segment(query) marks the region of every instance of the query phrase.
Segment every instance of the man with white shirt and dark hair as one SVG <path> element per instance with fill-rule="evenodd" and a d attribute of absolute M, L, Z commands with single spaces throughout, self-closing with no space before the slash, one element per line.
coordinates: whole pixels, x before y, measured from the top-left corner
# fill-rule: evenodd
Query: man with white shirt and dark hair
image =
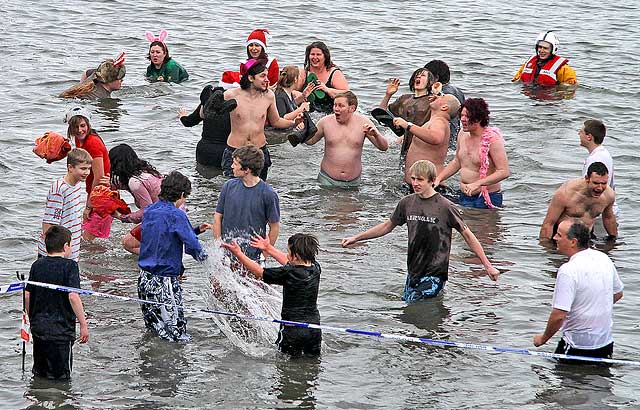
<path fill-rule="evenodd" d="M 607 255 L 589 247 L 590 229 L 580 219 L 571 218 L 561 221 L 554 237 L 559 252 L 569 257 L 569 261 L 559 267 L 553 298 L 553 308 L 548 320 L 545 331 L 533 337 L 533 342 L 536 347 L 543 345 L 561 329 L 563 334 L 554 353 L 592 357 L 611 358 L 613 352 L 612 323 L 613 305 L 623 297 L 623 284 L 619 277 L 615 266 Z"/>
<path fill-rule="evenodd" d="M 603 146 L 604 139 L 606 134 L 606 128 L 602 121 L 594 119 L 590 119 L 585 121 L 579 132 L 581 146 L 585 147 L 590 152 L 584 162 L 582 172 L 583 176 L 587 176 L 587 171 L 590 165 L 596 162 L 600 162 L 604 164 L 608 171 L 608 184 L 615 192 L 615 185 L 613 161 L 612 157 L 607 148 Z M 618 217 L 618 206 L 614 201 L 613 211 L 616 217 Z"/>

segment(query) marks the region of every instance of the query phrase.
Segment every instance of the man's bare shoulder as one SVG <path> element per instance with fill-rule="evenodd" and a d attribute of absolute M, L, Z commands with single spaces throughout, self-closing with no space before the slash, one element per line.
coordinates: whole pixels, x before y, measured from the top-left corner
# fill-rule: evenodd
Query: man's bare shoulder
<path fill-rule="evenodd" d="M 317 124 L 327 125 L 334 124 L 336 123 L 336 119 L 334 114 L 330 114 L 323 117 L 319 120 L 318 120 Z"/>
<path fill-rule="evenodd" d="M 233 88 L 225 91 L 224 94 L 225 99 L 229 99 L 237 97 L 242 90 L 241 88 Z"/>

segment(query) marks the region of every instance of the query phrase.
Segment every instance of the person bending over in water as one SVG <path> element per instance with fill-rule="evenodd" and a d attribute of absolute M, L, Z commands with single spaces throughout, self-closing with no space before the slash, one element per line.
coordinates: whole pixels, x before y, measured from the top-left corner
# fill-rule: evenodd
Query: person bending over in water
<path fill-rule="evenodd" d="M 168 35 L 167 30 L 162 30 L 157 38 L 150 32 L 146 32 L 147 39 L 151 42 L 147 58 L 152 63 L 147 67 L 146 74 L 147 79 L 153 82 L 172 82 L 179 83 L 189 78 L 187 71 L 170 56 L 168 48 L 165 42 Z"/>
<path fill-rule="evenodd" d="M 510 175 L 509 166 L 503 139 L 498 128 L 489 127 L 489 109 L 487 103 L 481 98 L 470 98 L 463 103 L 460 116 L 463 129 L 458 136 L 456 153 L 454 158 L 438 175 L 435 181 L 436 187 L 460 170 L 460 182 L 459 205 L 476 208 L 494 208 L 502 206 L 501 181 L 505 179 Z"/>
<path fill-rule="evenodd" d="M 449 134 L 450 130 L 449 123 L 451 117 L 456 117 L 459 110 L 460 104 L 454 95 L 445 95 L 443 96 L 429 97 L 430 105 L 430 120 L 422 126 L 415 125 L 411 122 L 399 117 L 394 118 L 394 125 L 404 128 L 407 133 L 411 132 L 414 137 L 408 149 L 405 160 L 405 183 L 410 189 L 408 190 L 412 193 L 411 184 L 410 167 L 417 161 L 423 159 L 431 161 L 436 167 L 438 173 L 444 169 L 444 163 L 449 145 Z M 444 193 L 443 185 L 435 187 L 440 193 Z"/>
<path fill-rule="evenodd" d="M 84 98 L 99 99 L 111 97 L 111 92 L 121 89 L 126 70 L 124 63 L 126 53 L 122 52 L 119 57 L 114 60 L 109 59 L 104 61 L 95 69 L 86 70 L 83 74 L 80 84 L 74 86 L 62 92 L 58 97 L 65 98 Z"/>
<path fill-rule="evenodd" d="M 554 237 L 558 224 L 569 217 L 580 219 L 588 228 L 592 229 L 596 218 L 601 214 L 604 227 L 610 239 L 615 239 L 618 234 L 616 218 L 613 211 L 615 200 L 615 193 L 608 185 L 608 169 L 602 162 L 595 162 L 588 167 L 587 174 L 584 178 L 578 178 L 570 180 L 561 185 L 554 193 L 540 231 L 540 238 L 549 240 Z"/>
<path fill-rule="evenodd" d="M 464 222 L 455 205 L 434 190 L 433 183 L 436 176 L 435 166 L 428 160 L 420 160 L 411 165 L 410 174 L 415 193 L 401 199 L 392 215 L 387 221 L 354 236 L 342 240 L 342 247 L 348 247 L 361 241 L 380 237 L 390 233 L 396 226 L 407 224 L 408 230 L 407 279 L 402 299 L 409 303 L 437 296 L 448 279 L 449 262 L 452 228 L 460 232 L 470 248 L 480 259 L 489 277 L 494 281 L 498 279 L 499 272 L 488 260 L 480 243 Z"/>
<path fill-rule="evenodd" d="M 362 170 L 362 153 L 365 138 L 371 141 L 379 150 L 384 151 L 388 150 L 388 143 L 385 137 L 379 132 L 370 119 L 355 112 L 358 102 L 356 95 L 349 90 L 336 95 L 334 102 L 333 114 L 323 117 L 317 124 L 317 133 L 305 143 L 312 146 L 324 137 L 325 141 L 325 148 L 318 180 L 321 185 L 345 188 L 353 188 L 360 185 L 360 177 Z"/>
<path fill-rule="evenodd" d="M 274 93 L 268 89 L 269 82 L 265 65 L 255 60 L 249 60 L 245 65 L 247 71 L 242 76 L 240 83 L 241 88 L 235 88 L 224 92 L 224 100 L 236 99 L 237 107 L 231 113 L 231 132 L 227 140 L 227 146 L 223 154 L 222 167 L 225 176 L 232 177 L 233 171 L 231 166 L 233 162 L 232 154 L 235 149 L 251 144 L 261 148 L 264 154 L 264 166 L 259 175 L 261 179 L 266 180 L 271 161 L 269 152 L 266 145 L 266 137 L 264 133 L 264 127 L 267 119 L 273 127 L 283 129 L 292 127 L 304 121 L 301 113 L 293 120 L 288 120 L 280 117 L 277 110 Z"/>
<path fill-rule="evenodd" d="M 281 316 L 282 320 L 316 324 L 320 325 L 320 316 L 317 306 L 317 300 L 321 269 L 316 260 L 319 246 L 317 238 L 312 235 L 298 233 L 288 238 L 288 252 L 285 254 L 275 249 L 268 238 L 258 236 L 252 238 L 252 246 L 275 258 L 283 266 L 275 268 L 264 268 L 250 258 L 243 254 L 242 250 L 234 239 L 231 244 L 223 243 L 222 246 L 230 251 L 251 273 L 266 283 L 283 286 L 283 300 Z M 322 330 L 281 324 L 277 341 L 278 347 L 281 352 L 297 356 L 304 354 L 316 356 L 321 353 Z"/>
<path fill-rule="evenodd" d="M 431 88 L 435 81 L 435 77 L 426 69 L 420 68 L 414 71 L 409 81 L 409 88 L 412 94 L 404 94 L 397 98 L 393 103 L 389 104 L 391 97 L 398 91 L 400 84 L 400 78 L 393 78 L 389 79 L 386 90 L 385 95 L 379 105 L 380 108 L 388 109 L 395 117 L 400 117 L 413 124 L 421 126 L 429 120 L 431 112 L 430 107 L 430 102 L 428 97 L 431 92 Z M 413 133 L 406 129 L 402 138 L 401 157 L 401 165 L 404 171 L 409 169 L 410 163 L 405 169 L 405 162 L 407 153 L 412 141 Z"/>

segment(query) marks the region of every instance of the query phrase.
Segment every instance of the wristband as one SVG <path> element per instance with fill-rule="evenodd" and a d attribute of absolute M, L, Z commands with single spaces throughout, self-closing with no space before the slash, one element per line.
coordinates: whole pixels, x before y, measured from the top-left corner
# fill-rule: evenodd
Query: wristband
<path fill-rule="evenodd" d="M 411 128 L 414 124 L 411 122 L 407 122 L 407 125 L 406 130 L 409 131 L 410 131 Z"/>

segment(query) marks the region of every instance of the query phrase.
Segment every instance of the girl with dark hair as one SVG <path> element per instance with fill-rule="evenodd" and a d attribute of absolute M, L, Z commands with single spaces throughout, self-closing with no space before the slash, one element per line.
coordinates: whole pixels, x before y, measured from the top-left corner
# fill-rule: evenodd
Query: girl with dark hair
<path fill-rule="evenodd" d="M 349 90 L 348 82 L 340 69 L 333 63 L 328 47 L 322 41 L 316 41 L 307 46 L 305 53 L 305 63 L 298 82 L 298 89 L 311 104 L 312 111 L 318 111 L 326 113 L 332 112 L 333 108 L 333 101 L 336 95 L 344 91 Z"/>
<path fill-rule="evenodd" d="M 246 48 L 247 60 L 257 60 L 266 66 L 268 70 L 268 76 L 270 87 L 273 89 L 278 81 L 280 72 L 278 62 L 275 58 L 269 57 L 268 52 L 267 41 L 270 37 L 268 29 L 255 29 L 248 37 L 245 43 Z M 227 71 L 223 72 L 220 84 L 225 89 L 237 87 L 240 82 L 240 79 L 245 70 L 244 67 L 245 62 L 240 64 L 240 71 Z"/>
<path fill-rule="evenodd" d="M 129 191 L 133 197 L 138 210 L 127 215 L 122 215 L 116 212 L 114 216 L 123 222 L 141 224 L 144 209 L 149 205 L 158 201 L 163 177 L 149 162 L 139 158 L 133 149 L 128 144 L 121 144 L 109 150 L 109 157 L 111 164 L 110 182 L 112 187 Z M 140 245 L 139 224 L 123 237 L 122 244 L 125 249 L 135 254 L 139 254 Z"/>
<path fill-rule="evenodd" d="M 150 43 L 149 51 L 147 57 L 151 62 L 146 71 L 146 76 L 150 81 L 155 82 L 159 81 L 179 83 L 189 78 L 188 73 L 183 67 L 170 57 L 168 48 L 165 42 L 168 35 L 167 30 L 162 30 L 157 38 L 150 32 L 146 32 L 146 36 Z"/>

